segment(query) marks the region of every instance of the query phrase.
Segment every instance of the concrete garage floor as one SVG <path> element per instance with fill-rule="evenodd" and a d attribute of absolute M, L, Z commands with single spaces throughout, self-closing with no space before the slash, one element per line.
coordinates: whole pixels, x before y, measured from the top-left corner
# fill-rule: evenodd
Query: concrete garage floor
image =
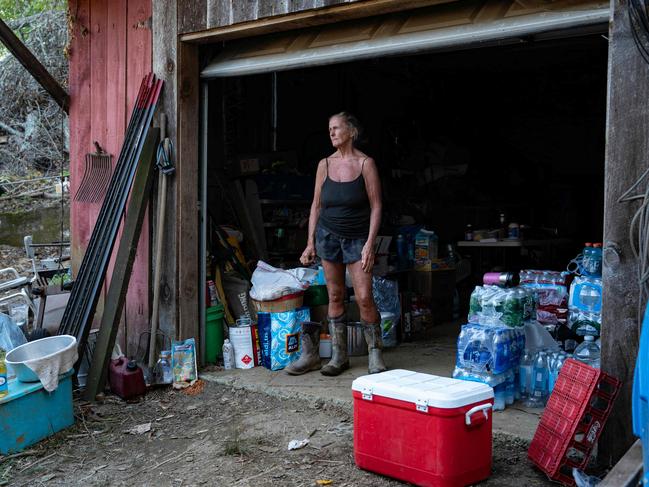
<path fill-rule="evenodd" d="M 282 398 L 298 398 L 310 401 L 333 404 L 351 409 L 352 405 L 351 384 L 354 379 L 367 373 L 367 356 L 363 357 L 351 357 L 351 368 L 337 377 L 326 377 L 317 372 L 308 373 L 302 376 L 290 376 L 283 371 L 270 371 L 262 367 L 256 367 L 252 369 L 227 371 L 223 370 L 216 371 L 212 370 L 202 372 L 200 376 L 205 380 Z M 432 339 L 421 342 L 404 343 L 395 348 L 384 350 L 385 362 L 390 369 L 405 369 L 447 377 L 451 377 L 455 362 L 456 338 L 459 331 L 459 324 L 450 324 L 436 327 Z M 540 418 L 541 409 L 527 409 L 517 402 L 502 411 L 495 411 L 493 425 L 494 432 L 505 433 L 528 441 L 532 439 Z"/>

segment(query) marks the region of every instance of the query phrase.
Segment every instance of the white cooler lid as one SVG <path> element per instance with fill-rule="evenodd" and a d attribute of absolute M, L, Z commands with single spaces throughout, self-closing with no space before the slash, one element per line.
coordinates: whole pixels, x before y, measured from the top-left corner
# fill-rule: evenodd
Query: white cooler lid
<path fill-rule="evenodd" d="M 443 377 L 400 369 L 396 369 L 377 374 L 363 376 L 354 380 L 352 384 L 352 390 L 356 391 L 418 404 L 425 404 L 430 407 L 447 409 L 460 407 L 490 399 L 494 397 L 493 389 L 486 384 Z"/>

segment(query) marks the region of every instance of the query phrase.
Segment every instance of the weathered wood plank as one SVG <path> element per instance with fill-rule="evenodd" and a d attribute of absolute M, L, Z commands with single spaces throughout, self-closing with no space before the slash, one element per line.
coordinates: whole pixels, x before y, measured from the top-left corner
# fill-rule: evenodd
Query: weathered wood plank
<path fill-rule="evenodd" d="M 232 24 L 232 2 L 229 0 L 207 0 L 207 27 L 210 28 L 217 27 L 223 25 L 228 25 Z"/>
<path fill-rule="evenodd" d="M 91 77 L 90 68 L 90 9 L 89 0 L 71 0 L 69 3 L 70 21 L 72 25 L 72 33 L 70 41 L 69 72 L 70 110 L 69 122 L 70 126 L 70 190 L 72 195 L 76 194 L 84 174 L 85 160 L 85 154 L 89 148 L 90 130 L 90 99 L 91 95 L 90 86 Z M 88 216 L 85 210 L 85 204 L 71 199 L 71 246 L 73 275 L 76 275 L 84 254 L 84 251 L 90 231 Z"/>
<path fill-rule="evenodd" d="M 142 229 L 152 184 L 155 155 L 155 151 L 159 137 L 159 130 L 155 128 L 150 130 L 143 147 L 135 177 L 128 205 L 122 234 L 116 256 L 115 265 L 112 276 L 112 280 L 107 293 L 105 310 L 101 318 L 101 324 L 89 371 L 86 389 L 84 396 L 86 400 L 94 401 L 98 393 L 103 391 L 112 350 L 114 346 L 122 311 L 124 305 L 138 245 L 139 236 Z"/>
<path fill-rule="evenodd" d="M 153 39 L 153 71 L 166 82 L 161 97 L 160 108 L 166 115 L 166 136 L 172 140 L 174 147 L 178 147 L 177 136 L 177 72 L 176 68 L 178 23 L 177 18 L 177 0 L 155 0 L 153 4 L 153 30 L 156 34 Z M 175 225 L 169 224 L 165 226 L 163 240 L 163 256 L 160 282 L 151 284 L 160 288 L 159 328 L 171 337 L 177 337 L 178 312 L 177 308 L 178 296 L 177 274 L 178 270 L 176 231 Z M 168 181 L 167 206 L 166 213 L 168 222 L 175 222 L 177 218 L 176 196 L 178 192 L 175 177 Z"/>
<path fill-rule="evenodd" d="M 260 7 L 258 20 L 254 20 L 253 13 L 249 11 L 249 18 L 245 18 L 241 13 L 236 16 L 239 23 L 234 23 L 233 16 L 228 12 L 226 0 L 211 0 L 208 4 L 208 30 L 192 33 L 185 33 L 181 35 L 181 41 L 204 43 L 260 35 L 282 31 L 302 28 L 400 11 L 452 2 L 458 0 L 375 0 L 371 1 L 351 0 L 343 4 L 324 8 L 315 8 L 286 15 L 278 11 L 283 7 L 284 3 L 278 3 L 277 9 L 273 6 L 268 6 L 265 1 Z M 215 7 L 220 11 L 212 11 Z M 290 9 L 290 3 L 286 6 Z"/>
<path fill-rule="evenodd" d="M 149 323 L 151 297 L 150 292 L 150 228 L 149 221 L 151 215 L 147 214 L 143 220 L 136 257 L 131 276 L 129 289 L 126 299 L 123 328 L 126 332 L 126 347 L 131 357 L 137 352 L 138 342 L 140 334 L 148 329 Z M 151 0 L 128 0 L 127 33 L 127 51 L 126 55 L 127 67 L 126 85 L 127 89 L 127 113 L 131 113 L 143 77 L 151 71 L 152 59 Z"/>
<path fill-rule="evenodd" d="M 247 21 L 256 20 L 258 17 L 259 1 L 263 2 L 265 0 L 250 0 L 246 2 L 232 2 L 232 23 L 238 23 Z"/>
<path fill-rule="evenodd" d="M 179 1 L 177 7 L 178 11 L 177 15 L 178 21 L 178 32 L 193 32 L 203 30 L 207 28 L 207 6 L 208 0 L 192 0 L 190 1 Z"/>
<path fill-rule="evenodd" d="M 90 0 L 90 7 L 90 77 L 91 93 L 87 108 L 90 112 L 90 131 L 88 139 L 84 143 L 89 153 L 94 141 L 98 141 L 103 147 L 106 143 L 108 130 L 107 116 L 106 116 L 108 104 L 107 95 L 107 72 L 108 26 L 107 3 L 102 0 Z M 84 202 L 82 207 L 88 216 L 88 234 L 84 236 L 82 244 L 86 247 L 96 223 L 101 207 L 101 202 L 95 203 Z M 93 322 L 93 328 L 99 325 L 99 318 L 103 312 L 105 293 L 109 285 L 112 265 L 108 269 L 96 307 L 96 312 Z"/>
<path fill-rule="evenodd" d="M 624 454 L 634 441 L 631 425 L 631 395 L 634 365 L 638 349 L 639 335 L 638 312 L 638 277 L 637 260 L 633 257 L 628 236 L 632 215 L 638 207 L 637 203 L 617 203 L 620 197 L 635 181 L 646 167 L 646 162 L 649 157 L 649 139 L 646 135 L 649 131 L 649 67 L 644 63 L 633 42 L 628 20 L 626 1 L 614 0 L 612 4 L 613 14 L 610 26 L 608 83 L 607 136 L 605 171 L 605 194 L 604 227 L 605 253 L 603 276 L 602 351 L 602 369 L 622 381 L 623 385 L 600 442 L 599 460 L 607 465 L 613 465 Z M 614 263 L 614 247 L 619 249 L 619 264 Z"/>
<path fill-rule="evenodd" d="M 178 272 L 178 291 L 179 337 L 184 338 L 193 337 L 199 340 L 199 331 L 198 300 L 200 295 L 198 286 L 199 266 L 198 190 L 199 184 L 199 61 L 198 46 L 180 42 L 178 49 L 179 71 L 178 86 L 178 112 L 177 183 L 177 210 L 176 221 L 178 253 L 180 261 Z"/>
<path fill-rule="evenodd" d="M 278 0 L 274 2 L 264 1 L 260 1 L 258 9 L 258 19 L 279 15 L 283 15 L 289 13 L 288 0 Z"/>

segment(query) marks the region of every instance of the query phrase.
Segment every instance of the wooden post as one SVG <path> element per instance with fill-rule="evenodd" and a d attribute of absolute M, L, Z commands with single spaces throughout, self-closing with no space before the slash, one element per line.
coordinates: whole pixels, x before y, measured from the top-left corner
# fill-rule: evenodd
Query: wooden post
<path fill-rule="evenodd" d="M 199 262 L 199 213 L 198 209 L 199 193 L 199 104 L 200 83 L 198 46 L 181 42 L 178 47 L 179 68 L 178 73 L 178 136 L 176 189 L 177 193 L 176 235 L 178 254 L 178 311 L 179 315 L 178 334 L 181 339 L 193 337 L 199 342 L 199 305 L 198 300 L 204 296 L 199 290 L 199 265 L 205 265 Z"/>
<path fill-rule="evenodd" d="M 159 139 L 159 132 L 158 128 L 151 128 L 147 137 L 139 161 L 127 209 L 126 216 L 111 278 L 109 289 L 105 301 L 105 306 L 89 372 L 84 396 L 86 400 L 94 401 L 97 394 L 103 391 L 110 358 L 117 334 L 123 307 L 125 301 L 134 260 L 137 252 L 138 242 L 151 189 L 156 146 Z"/>
<path fill-rule="evenodd" d="M 33 54 L 18 38 L 2 19 L 0 19 L 0 40 L 42 87 L 53 97 L 56 102 L 67 114 L 69 109 L 69 95 Z"/>
<path fill-rule="evenodd" d="M 638 202 L 619 203 L 618 199 L 641 175 L 649 159 L 649 65 L 644 63 L 633 41 L 628 18 L 627 1 L 613 0 L 609 42 L 608 97 L 606 135 L 604 235 L 602 338 L 602 370 L 623 381 L 623 385 L 599 443 L 599 461 L 605 465 L 614 465 L 634 442 L 631 423 L 631 396 L 634 368 L 639 343 L 638 276 L 638 263 L 631 251 L 629 239 L 629 228 L 632 216 L 638 207 Z M 642 193 L 646 186 L 646 182 L 639 187 Z"/>
<path fill-rule="evenodd" d="M 159 77 L 165 81 L 165 87 L 161 95 L 160 109 L 166 114 L 166 136 L 172 140 L 174 147 L 178 148 L 177 129 L 177 32 L 177 0 L 157 0 L 152 2 L 153 16 L 153 70 Z M 151 286 L 158 286 L 160 294 L 159 321 L 159 328 L 172 337 L 176 337 L 178 333 L 178 283 L 177 279 L 178 267 L 176 234 L 177 206 L 176 202 L 177 186 L 176 176 L 168 182 L 166 219 L 171 223 L 165 226 L 163 237 L 163 247 L 162 252 L 165 257 L 162 262 L 160 282 L 154 282 Z"/>

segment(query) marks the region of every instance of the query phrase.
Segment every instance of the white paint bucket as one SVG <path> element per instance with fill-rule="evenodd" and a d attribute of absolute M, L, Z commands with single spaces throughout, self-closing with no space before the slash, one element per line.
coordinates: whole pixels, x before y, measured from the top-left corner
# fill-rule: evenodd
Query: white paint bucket
<path fill-rule="evenodd" d="M 240 327 L 229 327 L 229 339 L 234 350 L 235 368 L 240 369 L 249 369 L 255 366 L 253 343 L 252 328 L 249 326 L 244 326 Z"/>

